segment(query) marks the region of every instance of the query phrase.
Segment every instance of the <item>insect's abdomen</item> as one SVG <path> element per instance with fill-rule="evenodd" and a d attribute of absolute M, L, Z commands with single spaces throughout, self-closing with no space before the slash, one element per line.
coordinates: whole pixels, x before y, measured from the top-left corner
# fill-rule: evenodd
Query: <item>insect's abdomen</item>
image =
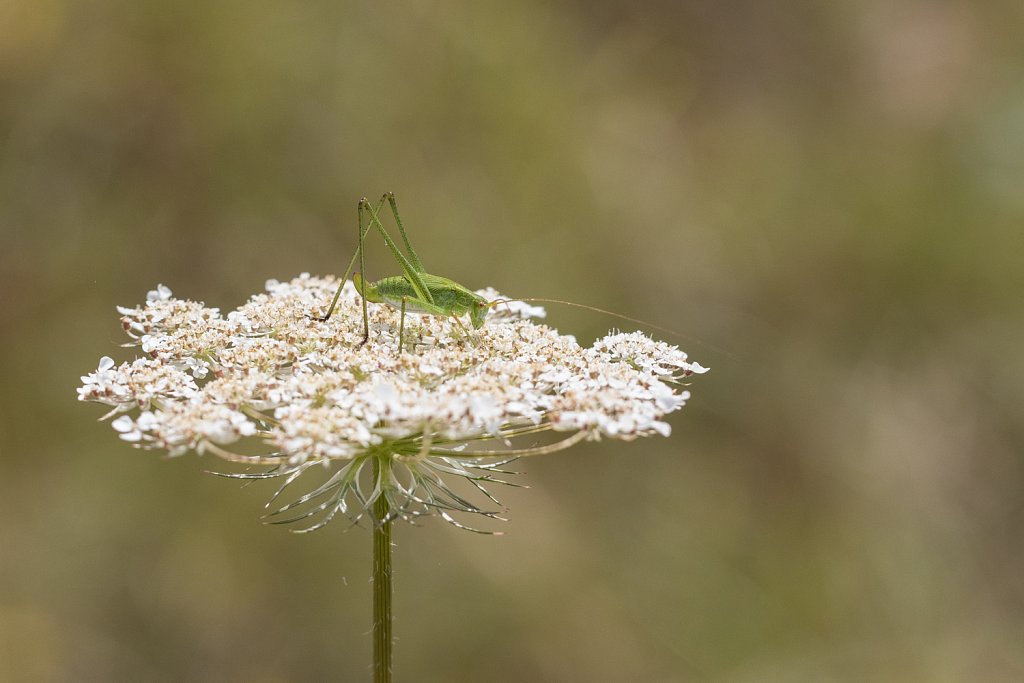
<path fill-rule="evenodd" d="M 387 300 L 391 300 L 400 301 L 402 297 L 417 298 L 416 292 L 411 283 L 402 276 L 385 277 L 374 284 L 378 295 Z"/>
<path fill-rule="evenodd" d="M 412 284 L 402 276 L 385 277 L 374 284 L 376 295 L 385 303 L 395 308 L 401 308 L 403 297 L 406 301 L 405 309 L 410 312 L 428 312 L 419 305 L 420 300 Z"/>
<path fill-rule="evenodd" d="M 407 311 L 445 315 L 450 314 L 460 315 L 468 312 L 480 297 L 467 289 L 446 278 L 425 273 L 420 273 L 433 301 L 433 309 L 421 301 L 410 281 L 403 276 L 386 277 L 375 283 L 374 288 L 376 295 L 393 307 L 400 308 L 404 296 Z"/>

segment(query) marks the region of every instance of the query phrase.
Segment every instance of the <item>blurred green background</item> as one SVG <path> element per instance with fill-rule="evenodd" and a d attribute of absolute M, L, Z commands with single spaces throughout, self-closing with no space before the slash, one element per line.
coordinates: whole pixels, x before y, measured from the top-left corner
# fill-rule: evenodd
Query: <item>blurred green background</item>
<path fill-rule="evenodd" d="M 613 309 L 686 333 L 675 341 L 713 372 L 694 381 L 692 404 L 672 418 L 672 438 L 590 444 L 523 464 L 530 489 L 500 492 L 511 510 L 504 537 L 476 537 L 436 521 L 396 530 L 396 681 L 1024 681 L 1024 49 L 1024 4 L 1006 1 L 674 2 L 284 2 L 112 0 L 0 0 L 0 681 L 368 681 L 370 534 L 339 524 L 307 537 L 257 523 L 270 486 L 238 484 L 200 473 L 217 463 L 132 450 L 96 419 L 103 408 L 76 403 L 74 388 L 103 354 L 128 358 L 114 305 L 136 305 L 157 284 L 230 311 L 271 278 L 342 271 L 355 246 L 356 199 L 394 190 L 426 267 L 472 286 L 492 285 L 509 295 L 558 297 Z M 584 311 L 549 305 L 551 323 L 587 342 L 620 322 Z M 367 253 L 371 277 L 397 271 L 382 244 Z"/>

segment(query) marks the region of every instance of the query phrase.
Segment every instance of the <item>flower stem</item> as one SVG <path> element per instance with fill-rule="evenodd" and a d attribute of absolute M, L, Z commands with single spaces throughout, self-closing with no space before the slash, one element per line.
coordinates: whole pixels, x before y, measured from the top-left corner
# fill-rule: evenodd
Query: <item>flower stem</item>
<path fill-rule="evenodd" d="M 388 478 L 389 456 L 374 458 L 373 467 L 373 475 L 375 483 L 381 489 L 373 504 L 373 630 L 374 683 L 390 683 L 392 679 L 392 589 L 391 538 L 391 521 L 389 517 L 389 502 L 384 492 Z"/>

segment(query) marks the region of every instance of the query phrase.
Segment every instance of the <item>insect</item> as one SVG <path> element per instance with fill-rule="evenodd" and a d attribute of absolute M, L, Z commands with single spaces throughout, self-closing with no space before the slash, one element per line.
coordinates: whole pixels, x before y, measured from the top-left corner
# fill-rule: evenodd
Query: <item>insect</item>
<path fill-rule="evenodd" d="M 484 323 L 487 312 L 493 303 L 453 280 L 426 272 L 406 233 L 398 209 L 394 193 L 389 192 L 382 197 L 375 208 L 365 197 L 359 200 L 358 209 L 359 236 L 357 249 L 326 314 L 316 320 L 327 321 L 333 313 L 345 282 L 358 256 L 361 270 L 353 274 L 352 281 L 362 298 L 364 337 L 358 346 L 364 345 L 369 337 L 367 302 L 387 304 L 401 311 L 399 338 L 399 349 L 403 348 L 405 311 L 441 316 L 451 316 L 461 327 L 460 316 L 468 314 L 473 328 L 478 330 Z M 387 277 L 372 283 L 366 282 L 361 273 L 365 271 L 363 246 L 364 240 L 371 227 L 377 228 L 391 252 L 402 267 L 403 275 Z M 389 204 L 408 255 L 403 254 L 382 224 L 378 215 L 385 202 Z"/>
<path fill-rule="evenodd" d="M 451 279 L 427 273 L 409 239 L 399 213 L 394 193 L 388 191 L 374 207 L 364 196 L 358 202 L 358 245 L 326 314 L 313 319 L 324 322 L 331 317 L 357 258 L 361 270 L 352 274 L 352 281 L 362 300 L 364 335 L 358 347 L 365 345 L 369 338 L 367 302 L 384 303 L 401 311 L 398 349 L 403 349 L 405 315 L 406 311 L 447 317 L 451 316 L 460 327 L 464 327 L 459 317 L 468 314 L 474 330 L 482 327 L 489 309 L 499 304 L 512 301 L 556 303 L 597 312 L 680 336 L 678 332 L 635 318 L 597 307 L 552 298 L 509 298 L 490 301 Z M 362 274 L 365 270 L 364 259 L 364 240 L 371 227 L 375 227 L 402 268 L 403 275 L 387 277 L 372 283 L 366 282 Z M 404 255 L 381 223 L 379 215 L 385 203 L 389 204 L 408 256 Z"/>

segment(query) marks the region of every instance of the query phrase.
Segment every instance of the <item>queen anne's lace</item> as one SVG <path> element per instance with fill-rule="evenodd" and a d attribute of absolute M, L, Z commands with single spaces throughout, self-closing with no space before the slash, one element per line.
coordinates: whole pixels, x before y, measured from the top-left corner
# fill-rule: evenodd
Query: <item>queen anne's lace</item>
<path fill-rule="evenodd" d="M 289 482 L 311 464 L 358 460 L 389 453 L 410 466 L 412 479 L 442 471 L 466 476 L 476 457 L 549 452 L 584 438 L 632 438 L 671 432 L 663 416 L 682 407 L 690 393 L 678 387 L 682 378 L 707 371 L 677 348 L 636 333 L 615 333 L 584 349 L 571 337 L 527 319 L 544 315 L 543 309 L 515 302 L 497 304 L 480 330 L 469 330 L 451 319 L 406 314 L 406 352 L 397 353 L 399 312 L 370 303 L 370 343 L 360 347 L 363 330 L 361 301 L 349 282 L 329 322 L 315 321 L 338 282 L 303 274 L 290 282 L 267 281 L 266 291 L 226 316 L 200 303 L 176 299 L 163 284 L 149 294 L 143 307 L 119 308 L 124 329 L 146 356 L 119 365 L 105 356 L 95 371 L 83 377 L 78 399 L 111 405 L 112 425 L 122 439 L 138 447 L 164 449 L 175 455 L 190 451 L 209 452 L 232 461 L 271 466 Z M 576 433 L 560 442 L 520 449 L 507 446 L 512 437 L 548 431 Z M 425 484 L 403 485 L 395 481 L 391 490 L 434 511 L 467 508 L 441 505 L 436 498 L 421 499 Z M 347 484 L 336 475 L 343 494 L 355 493 L 364 508 L 375 492 L 360 495 L 357 474 Z M 346 509 L 343 499 L 317 508 L 329 516 Z M 481 452 L 473 446 L 486 439 L 499 439 L 499 449 Z M 479 292 L 490 300 L 501 298 L 491 289 Z"/>

